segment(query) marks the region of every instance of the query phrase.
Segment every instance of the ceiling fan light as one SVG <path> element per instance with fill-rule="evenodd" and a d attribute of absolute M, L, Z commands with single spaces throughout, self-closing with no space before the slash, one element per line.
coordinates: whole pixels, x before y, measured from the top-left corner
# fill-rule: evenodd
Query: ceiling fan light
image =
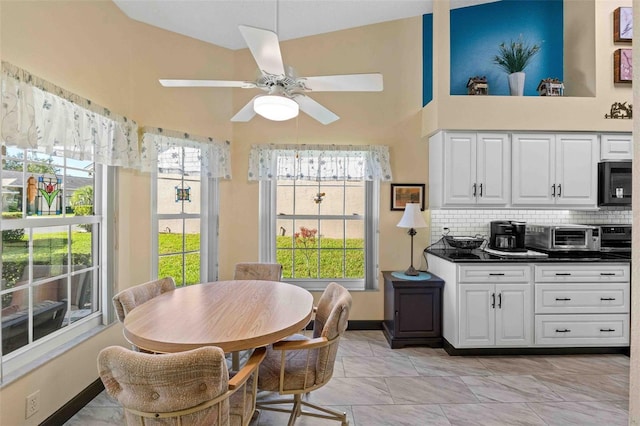
<path fill-rule="evenodd" d="M 293 100 L 284 96 L 272 95 L 264 95 L 254 99 L 253 107 L 255 112 L 265 118 L 274 121 L 284 121 L 296 117 L 299 113 L 299 105 Z"/>

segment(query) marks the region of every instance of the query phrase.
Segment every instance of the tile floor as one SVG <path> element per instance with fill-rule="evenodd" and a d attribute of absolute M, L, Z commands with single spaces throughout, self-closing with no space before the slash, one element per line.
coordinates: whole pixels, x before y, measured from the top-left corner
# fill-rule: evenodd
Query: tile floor
<path fill-rule="evenodd" d="M 348 412 L 350 426 L 458 425 L 599 425 L 628 425 L 629 358 L 623 355 L 519 356 L 450 357 L 441 349 L 414 347 L 391 350 L 380 331 L 348 331 L 340 344 L 334 376 L 328 384 L 310 394 L 310 401 Z M 103 392 L 64 425 L 71 426 L 91 426 L 122 424 L 122 412 L 118 405 Z M 250 426 L 285 425 L 287 414 L 262 411 Z M 296 425 L 339 425 L 336 422 L 302 416 Z"/>

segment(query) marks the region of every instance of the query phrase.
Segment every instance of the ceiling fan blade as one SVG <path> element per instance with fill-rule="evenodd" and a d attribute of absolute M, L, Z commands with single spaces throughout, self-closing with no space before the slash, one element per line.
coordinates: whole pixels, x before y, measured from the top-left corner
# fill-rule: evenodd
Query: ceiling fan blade
<path fill-rule="evenodd" d="M 231 122 L 246 122 L 251 120 L 256 114 L 253 107 L 253 103 L 256 98 L 261 95 L 258 95 L 253 98 L 242 108 L 231 118 Z"/>
<path fill-rule="evenodd" d="M 299 104 L 300 110 L 301 110 L 313 118 L 325 125 L 329 124 L 339 119 L 337 115 L 314 100 L 304 95 L 299 95 L 292 98 Z"/>
<path fill-rule="evenodd" d="M 263 29 L 242 25 L 239 28 L 260 70 L 267 73 L 275 75 L 285 75 L 284 65 L 282 58 L 277 34 L 271 31 Z"/>
<path fill-rule="evenodd" d="M 246 81 L 238 81 L 216 80 L 193 80 L 171 79 L 160 79 L 159 81 L 162 86 L 167 87 L 227 87 L 250 88 L 254 88 L 256 87 L 255 83 Z"/>
<path fill-rule="evenodd" d="M 383 76 L 379 73 L 370 73 L 368 74 L 359 74 L 337 75 L 306 77 L 300 78 L 305 87 L 315 92 L 326 91 L 383 91 Z"/>

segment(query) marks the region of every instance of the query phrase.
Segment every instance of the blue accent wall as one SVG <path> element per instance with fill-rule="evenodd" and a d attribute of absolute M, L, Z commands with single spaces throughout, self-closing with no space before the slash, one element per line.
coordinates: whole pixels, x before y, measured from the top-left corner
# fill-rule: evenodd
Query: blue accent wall
<path fill-rule="evenodd" d="M 526 75 L 524 95 L 537 96 L 536 89 L 541 79 L 551 77 L 563 80 L 563 0 L 503 0 L 497 2 L 452 10 L 450 16 L 451 46 L 450 95 L 467 95 L 466 83 L 471 76 L 486 76 L 489 86 L 489 95 L 509 95 L 509 91 L 506 72 L 493 63 L 493 58 L 498 52 L 499 45 L 503 42 L 508 43 L 521 37 L 529 43 L 541 45 L 541 50 L 532 60 L 525 70 Z"/>
<path fill-rule="evenodd" d="M 423 66 L 423 107 L 433 100 L 433 14 L 425 14 L 423 17 L 423 34 L 422 38 Z"/>

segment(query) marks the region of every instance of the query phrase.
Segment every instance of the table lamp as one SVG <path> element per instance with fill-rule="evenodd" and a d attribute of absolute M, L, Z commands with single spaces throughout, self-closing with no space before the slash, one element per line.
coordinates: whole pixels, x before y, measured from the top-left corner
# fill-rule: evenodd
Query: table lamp
<path fill-rule="evenodd" d="M 416 203 L 407 203 L 405 206 L 404 214 L 397 226 L 403 228 L 409 228 L 408 234 L 411 236 L 411 265 L 404 273 L 405 275 L 412 276 L 418 276 L 419 272 L 413 267 L 413 238 L 417 232 L 414 228 L 422 228 L 427 227 L 427 225 L 420 210 L 420 204 Z"/>

